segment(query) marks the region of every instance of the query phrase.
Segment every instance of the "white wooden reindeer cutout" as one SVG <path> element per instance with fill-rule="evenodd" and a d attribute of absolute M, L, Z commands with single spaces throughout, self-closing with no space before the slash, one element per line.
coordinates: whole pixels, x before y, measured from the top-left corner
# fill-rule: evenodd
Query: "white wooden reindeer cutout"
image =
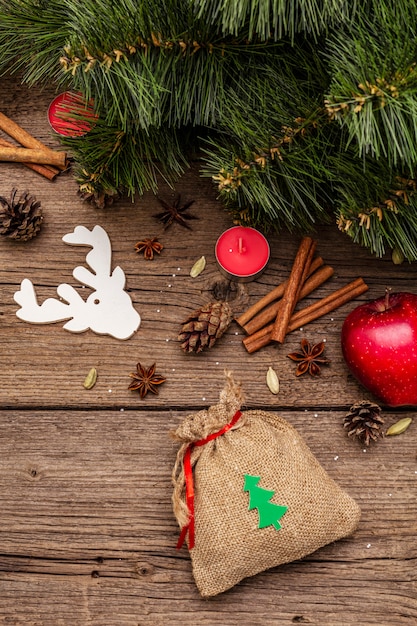
<path fill-rule="evenodd" d="M 139 314 L 134 308 L 130 297 L 125 290 L 125 274 L 119 265 L 111 273 L 111 243 L 105 230 L 97 224 L 91 231 L 83 226 L 77 226 L 73 232 L 65 235 L 63 241 L 71 245 L 87 245 L 93 248 L 86 256 L 86 261 L 93 272 L 82 266 L 76 267 L 73 271 L 74 278 L 81 283 L 94 289 L 85 301 L 70 284 L 60 284 L 57 288 L 57 293 L 60 299 L 48 298 L 39 306 L 33 284 L 29 279 L 24 279 L 19 290 L 14 295 L 14 299 L 21 307 L 15 314 L 22 320 L 34 323 L 48 323 L 69 320 L 63 327 L 71 332 L 83 332 L 89 329 L 99 334 L 107 334 L 119 339 L 129 339 L 139 327 L 141 319 Z"/>

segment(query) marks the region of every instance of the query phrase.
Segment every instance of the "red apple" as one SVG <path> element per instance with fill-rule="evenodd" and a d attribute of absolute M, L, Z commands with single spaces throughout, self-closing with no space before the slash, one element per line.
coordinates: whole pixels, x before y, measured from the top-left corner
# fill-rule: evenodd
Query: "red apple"
<path fill-rule="evenodd" d="M 343 356 L 352 373 L 364 387 L 389 406 L 417 405 L 417 295 L 405 292 L 391 293 L 387 291 L 386 295 L 357 307 L 346 318 L 342 328 L 341 339 Z"/>

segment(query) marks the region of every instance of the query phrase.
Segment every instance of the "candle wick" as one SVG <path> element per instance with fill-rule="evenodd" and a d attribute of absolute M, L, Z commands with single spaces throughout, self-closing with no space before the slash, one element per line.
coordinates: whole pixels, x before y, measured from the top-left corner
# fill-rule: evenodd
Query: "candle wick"
<path fill-rule="evenodd" d="M 242 254 L 243 252 L 243 238 L 241 237 L 239 237 L 238 242 L 238 248 L 239 254 Z"/>

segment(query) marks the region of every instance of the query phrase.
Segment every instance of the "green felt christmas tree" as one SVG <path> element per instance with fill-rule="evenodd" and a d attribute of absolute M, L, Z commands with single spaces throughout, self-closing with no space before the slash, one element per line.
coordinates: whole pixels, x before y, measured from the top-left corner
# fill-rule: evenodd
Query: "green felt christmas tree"
<path fill-rule="evenodd" d="M 265 489 L 258 486 L 260 480 L 260 476 L 245 475 L 244 487 L 244 491 L 249 492 L 249 511 L 256 509 L 258 510 L 259 518 L 258 528 L 262 529 L 271 525 L 277 530 L 281 529 L 281 525 L 279 521 L 286 512 L 288 507 L 275 504 L 270 501 L 275 492 L 270 490 Z"/>
<path fill-rule="evenodd" d="M 341 231 L 379 256 L 394 250 L 397 258 L 417 260 L 417 39 L 415 35 L 417 3 L 412 0 L 168 0 L 164 2 L 124 0 L 0 0 L 0 72 L 19 72 L 29 85 L 46 82 L 82 93 L 86 100 L 92 98 L 100 120 L 86 136 L 63 140 L 74 154 L 76 178 L 85 197 L 111 198 L 121 193 L 140 194 L 149 189 L 156 192 L 160 176 L 173 185 L 195 154 L 201 161 L 201 175 L 211 177 L 221 199 L 236 221 L 261 227 L 305 232 L 332 220 Z"/>

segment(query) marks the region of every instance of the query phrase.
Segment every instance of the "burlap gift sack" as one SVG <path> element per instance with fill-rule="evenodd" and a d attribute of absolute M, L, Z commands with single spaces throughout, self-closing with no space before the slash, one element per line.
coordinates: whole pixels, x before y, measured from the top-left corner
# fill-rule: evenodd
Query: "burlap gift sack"
<path fill-rule="evenodd" d="M 329 543 L 351 534 L 359 523 L 360 511 L 356 502 L 338 486 L 321 466 L 296 430 L 282 418 L 277 415 L 260 410 L 239 411 L 242 399 L 240 388 L 228 373 L 225 388 L 221 395 L 219 404 L 187 417 L 175 432 L 175 438 L 182 443 L 173 472 L 173 509 L 182 530 L 178 548 L 187 537 L 196 585 L 203 597 L 213 596 L 225 591 L 245 578 L 275 566 L 301 558 Z"/>

